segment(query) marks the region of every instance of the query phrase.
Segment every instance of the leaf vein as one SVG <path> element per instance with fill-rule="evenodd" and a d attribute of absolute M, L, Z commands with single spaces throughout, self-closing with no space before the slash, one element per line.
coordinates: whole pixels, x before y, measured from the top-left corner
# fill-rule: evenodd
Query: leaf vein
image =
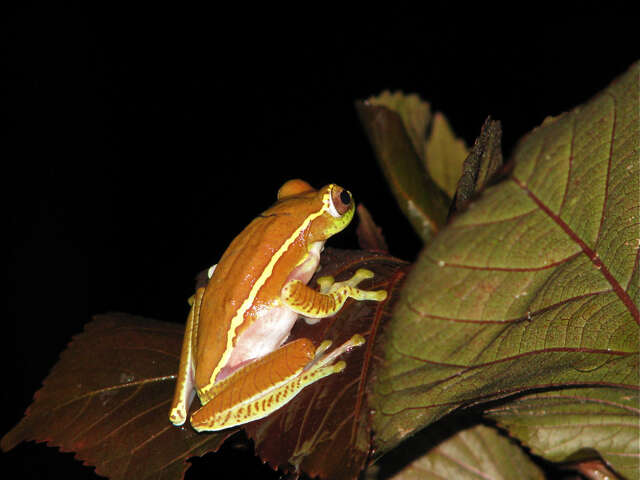
<path fill-rule="evenodd" d="M 167 399 L 141 412 L 136 415 L 131 417 L 126 421 L 117 426 L 116 428 L 106 435 L 101 438 L 104 440 L 110 437 L 115 434 L 123 428 L 152 411 L 156 409 L 164 406 L 169 403 L 170 403 L 171 399 Z M 132 397 L 128 397 L 120 406 L 121 406 L 130 401 Z"/>
<path fill-rule="evenodd" d="M 626 356 L 638 354 L 635 352 L 629 352 L 579 347 L 556 347 L 529 351 L 518 354 L 505 357 L 482 363 L 465 365 L 441 362 L 419 357 L 403 352 L 397 348 L 393 342 L 391 342 L 394 349 L 400 355 L 422 363 L 433 365 L 444 366 L 464 369 L 464 371 L 444 378 L 440 381 L 446 381 L 457 377 L 469 371 L 485 367 L 508 362 L 534 355 L 549 353 L 578 353 L 597 354 L 616 356 Z M 401 375 L 407 375 L 404 371 Z M 636 388 L 640 391 L 640 385 Z"/>
<path fill-rule="evenodd" d="M 640 324 L 640 311 L 628 294 L 621 286 L 598 255 L 586 244 L 584 240 L 577 235 L 560 217 L 553 212 L 520 180 L 513 176 L 512 179 L 523 191 L 527 193 L 545 214 L 562 228 L 571 239 L 580 246 L 583 252 L 611 285 L 613 289 L 627 309 L 636 323 Z"/>
<path fill-rule="evenodd" d="M 574 149 L 575 140 L 576 122 L 576 116 L 573 116 L 573 119 L 571 133 L 570 152 L 568 162 L 568 167 L 567 178 L 565 182 L 565 187 L 559 211 L 562 211 L 565 204 L 568 193 L 570 183 L 570 179 L 572 174 L 573 163 Z"/>
<path fill-rule="evenodd" d="M 71 440 L 72 444 L 82 435 L 91 430 L 98 424 L 103 421 L 111 415 L 115 411 L 120 408 L 133 398 L 142 390 L 142 386 L 138 386 L 129 396 L 122 401 L 118 403 L 116 403 L 112 409 L 106 412 L 92 423 L 85 428 L 79 431 Z M 106 437 L 102 437 L 98 442 L 98 444 L 102 442 Z"/>
<path fill-rule="evenodd" d="M 466 463 L 460 461 L 454 457 L 449 455 L 442 450 L 443 449 L 439 447 L 435 449 L 435 453 L 436 452 L 453 463 L 459 466 L 463 469 L 476 475 L 481 478 L 488 480 L 491 480 L 491 477 L 490 477 L 479 470 Z"/>
<path fill-rule="evenodd" d="M 609 94 L 613 102 L 612 114 L 613 116 L 611 130 L 611 136 L 609 142 L 609 151 L 606 175 L 604 187 L 604 196 L 599 226 L 594 245 L 598 245 L 604 222 L 606 209 L 608 200 L 608 195 L 611 169 L 617 121 L 617 104 L 615 96 Z"/>
<path fill-rule="evenodd" d="M 530 321 L 534 317 L 548 312 L 564 305 L 590 297 L 610 293 L 614 290 L 611 289 L 601 291 L 591 292 L 585 294 L 579 295 L 559 301 L 553 303 L 534 311 L 529 311 L 524 316 L 498 320 L 492 320 L 460 318 L 446 317 L 422 312 L 410 302 L 407 302 L 407 308 L 413 313 L 421 318 L 426 318 L 450 322 L 459 323 L 492 324 L 500 324 L 519 323 L 525 321 Z"/>
<path fill-rule="evenodd" d="M 423 254 L 424 258 L 433 263 L 443 267 L 448 267 L 462 269 L 485 271 L 525 272 L 529 272 L 545 270 L 555 267 L 572 260 L 584 252 L 579 251 L 575 253 L 549 264 L 539 267 L 497 267 L 481 266 L 462 264 L 452 263 L 441 260 L 437 260 L 425 253 Z"/>
<path fill-rule="evenodd" d="M 616 402 L 590 397 L 563 395 L 547 395 L 543 397 L 535 397 L 527 398 L 527 402 L 541 401 L 547 403 L 548 399 L 565 399 L 572 402 L 589 403 L 593 403 L 605 405 L 626 410 L 635 415 L 640 415 L 640 409 L 636 408 Z M 488 411 L 507 411 L 511 408 L 507 404 L 507 406 L 496 408 Z"/>
<path fill-rule="evenodd" d="M 148 383 L 175 379 L 177 375 L 168 375 L 170 376 L 154 377 L 147 379 L 125 383 L 90 391 L 76 397 L 71 398 L 65 402 L 56 406 L 54 410 L 61 408 L 87 397 L 92 397 L 99 394 L 115 390 L 129 388 L 135 386 L 141 386 Z"/>
<path fill-rule="evenodd" d="M 210 435 L 204 435 L 204 439 L 200 442 L 194 445 L 183 453 L 175 457 L 168 462 L 161 466 L 158 470 L 161 471 L 165 470 L 169 466 L 173 464 L 182 459 L 183 460 L 195 455 L 193 452 L 198 448 L 210 441 Z"/>

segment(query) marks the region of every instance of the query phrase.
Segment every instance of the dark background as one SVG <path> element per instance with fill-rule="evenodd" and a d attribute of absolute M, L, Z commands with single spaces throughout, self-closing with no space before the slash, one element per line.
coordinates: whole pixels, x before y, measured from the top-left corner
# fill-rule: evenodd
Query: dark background
<path fill-rule="evenodd" d="M 418 15 L 397 16 L 383 9 L 377 16 L 332 20 L 300 13 L 296 20 L 273 21 L 256 13 L 255 23 L 214 10 L 192 10 L 176 6 L 94 10 L 31 6 L 9 11 L 2 16 L 2 103 L 6 126 L 2 131 L 2 152 L 8 220 L 8 310 L 4 326 L 2 412 L 0 436 L 18 422 L 39 386 L 70 339 L 96 312 L 123 311 L 172 322 L 184 322 L 195 273 L 215 263 L 229 241 L 258 213 L 273 203 L 278 187 L 289 178 L 302 177 L 317 187 L 334 181 L 352 190 L 358 202 L 364 202 L 384 231 L 393 254 L 410 261 L 418 254 L 420 243 L 394 203 L 358 121 L 353 102 L 388 89 L 418 93 L 447 116 L 456 132 L 471 145 L 487 114 L 502 121 L 506 157 L 520 137 L 547 117 L 567 110 L 591 97 L 638 59 L 636 20 L 565 17 L 521 26 L 527 14 L 504 20 L 501 28 Z M 1 456 L 3 469 L 18 468 L 20 478 L 97 478 L 68 454 L 30 443 Z M 206 457 L 197 470 L 209 476 L 229 459 L 235 467 L 268 471 L 254 456 L 228 452 L 223 459 Z M 354 227 L 329 242 L 335 246 L 356 248 Z"/>

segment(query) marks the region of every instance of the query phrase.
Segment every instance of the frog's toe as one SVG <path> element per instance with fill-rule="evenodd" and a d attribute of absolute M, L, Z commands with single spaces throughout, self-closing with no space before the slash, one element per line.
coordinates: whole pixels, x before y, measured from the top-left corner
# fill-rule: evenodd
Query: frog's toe
<path fill-rule="evenodd" d="M 386 299 L 388 295 L 386 290 L 378 290 L 376 291 L 368 291 L 367 294 L 367 300 L 382 301 Z"/>
<path fill-rule="evenodd" d="M 367 279 L 370 279 L 374 277 L 374 273 L 372 271 L 365 269 L 358 269 L 353 276 L 353 277 L 345 282 L 349 285 L 355 287 L 361 282 Z"/>
<path fill-rule="evenodd" d="M 335 282 L 335 281 L 334 277 L 330 276 L 324 276 L 317 279 L 317 283 L 320 288 L 320 292 L 324 294 L 328 293 L 331 287 Z"/>
<path fill-rule="evenodd" d="M 315 352 L 315 357 L 319 356 L 331 347 L 332 341 L 327 339 L 322 342 L 317 348 Z"/>
<path fill-rule="evenodd" d="M 169 418 L 171 423 L 176 426 L 180 426 L 184 424 L 186 420 L 186 411 L 183 411 L 179 409 L 173 409 L 170 413 L 170 414 Z"/>

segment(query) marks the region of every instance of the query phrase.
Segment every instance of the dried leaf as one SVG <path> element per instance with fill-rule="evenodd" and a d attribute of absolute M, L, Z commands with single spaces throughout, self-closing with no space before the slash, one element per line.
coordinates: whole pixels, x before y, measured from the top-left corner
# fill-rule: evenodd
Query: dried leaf
<path fill-rule="evenodd" d="M 485 121 L 480 134 L 466 159 L 464 161 L 462 174 L 459 178 L 453 202 L 451 207 L 450 216 L 455 212 L 462 212 L 474 196 L 481 192 L 502 166 L 502 156 L 501 143 L 502 131 L 500 123 L 488 117 Z"/>
<path fill-rule="evenodd" d="M 538 127 L 521 141 L 515 153 L 511 177 L 488 189 L 427 246 L 408 277 L 385 335 L 384 363 L 379 365 L 372 401 L 376 446 L 382 453 L 454 409 L 533 390 L 572 389 L 577 387 L 614 388 L 631 395 L 640 388 L 638 344 L 640 313 L 638 308 L 640 187 L 639 183 L 640 107 L 637 94 L 640 67 L 638 63 L 591 101 Z M 609 459 L 614 468 L 623 468 L 620 460 Z"/>
<path fill-rule="evenodd" d="M 591 480 L 619 480 L 619 477 L 612 472 L 601 462 L 597 460 L 593 460 L 591 461 L 580 462 L 576 464 L 567 465 L 566 469 L 578 471 L 584 478 Z"/>
<path fill-rule="evenodd" d="M 357 234 L 359 242 L 359 246 L 364 250 L 368 250 L 384 252 L 388 252 L 388 248 L 381 228 L 374 222 L 370 213 L 363 204 L 359 204 L 357 208 L 357 212 L 359 220 L 357 228 Z"/>

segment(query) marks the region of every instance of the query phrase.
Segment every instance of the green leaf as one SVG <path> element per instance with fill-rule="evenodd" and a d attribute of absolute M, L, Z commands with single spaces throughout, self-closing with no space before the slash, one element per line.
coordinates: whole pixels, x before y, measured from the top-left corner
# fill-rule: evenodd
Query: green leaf
<path fill-rule="evenodd" d="M 559 390 L 581 386 L 618 389 L 630 395 L 640 387 L 638 345 L 640 317 L 638 295 L 640 189 L 639 184 L 640 107 L 638 99 L 640 64 L 636 64 L 588 103 L 544 123 L 524 138 L 516 148 L 511 176 L 487 190 L 429 244 L 410 273 L 385 336 L 384 361 L 376 371 L 377 379 L 370 400 L 374 411 L 375 444 L 382 453 L 452 410 L 532 390 Z M 611 458 L 614 469 L 622 464 Z"/>
<path fill-rule="evenodd" d="M 418 235 L 426 242 L 445 222 L 449 208 L 450 200 L 426 172 L 420 155 L 424 152 L 425 133 L 429 120 L 429 109 L 427 104 L 421 101 L 416 95 L 405 96 L 398 94 L 383 93 L 380 97 L 371 98 L 364 102 L 357 102 L 356 107 L 382 169 L 400 207 Z"/>
<path fill-rule="evenodd" d="M 415 452 L 424 452 L 404 465 L 392 475 L 382 475 L 375 478 L 386 478 L 390 480 L 454 479 L 465 480 L 510 479 L 544 479 L 544 474 L 540 469 L 515 442 L 507 438 L 495 429 L 482 425 L 476 425 L 453 431 L 438 424 L 430 427 L 412 440 L 410 451 L 393 452 L 381 462 L 383 472 L 386 464 L 402 461 L 402 457 Z M 437 445 L 433 445 L 433 439 L 445 439 Z"/>
<path fill-rule="evenodd" d="M 593 458 L 596 452 L 619 472 L 629 478 L 637 478 L 640 471 L 640 430 L 639 413 L 640 397 L 639 392 L 616 388 L 569 388 L 561 390 L 527 395 L 506 404 L 486 410 L 486 414 L 532 450 L 532 452 L 555 462 L 566 462 Z"/>
<path fill-rule="evenodd" d="M 441 112 L 436 112 L 433 116 L 430 135 L 427 139 L 425 146 L 425 162 L 428 171 L 434 180 L 447 194 L 450 198 L 454 197 L 459 181 L 463 171 L 463 164 L 469 153 L 464 141 L 456 137 L 445 116 Z"/>
<path fill-rule="evenodd" d="M 398 91 L 393 93 L 385 91 L 376 97 L 371 97 L 365 102 L 371 106 L 379 106 L 384 107 L 397 114 L 400 118 L 401 122 L 415 152 L 423 163 L 425 159 L 424 151 L 425 147 L 425 140 L 431 120 L 431 116 L 430 105 L 424 101 L 416 94 L 404 94 Z"/>

